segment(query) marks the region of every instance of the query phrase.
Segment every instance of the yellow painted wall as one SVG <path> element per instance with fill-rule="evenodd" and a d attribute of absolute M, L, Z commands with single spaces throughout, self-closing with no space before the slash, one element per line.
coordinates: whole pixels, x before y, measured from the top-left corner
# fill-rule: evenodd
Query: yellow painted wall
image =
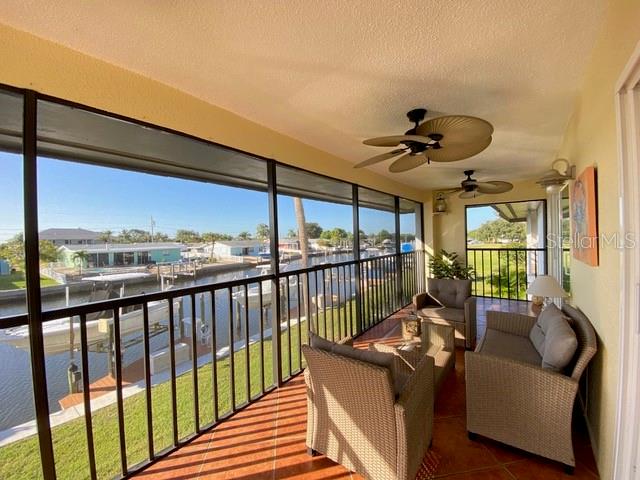
<path fill-rule="evenodd" d="M 351 164 L 342 159 L 310 146 L 163 84 L 51 42 L 0 24 L 0 83 L 26 88 L 166 127 L 289 164 L 415 200 L 420 200 L 423 192 L 406 186 L 368 170 L 354 170 Z"/>
<path fill-rule="evenodd" d="M 577 165 L 578 174 L 587 166 L 594 165 L 597 169 L 599 232 L 609 235 L 618 231 L 618 174 L 614 91 L 616 83 L 640 38 L 640 0 L 612 0 L 602 31 L 587 69 L 583 85 L 565 134 L 558 156 L 567 158 Z M 587 414 L 596 452 L 596 458 L 602 478 L 612 478 L 619 360 L 619 253 L 613 246 L 603 246 L 600 251 L 600 266 L 590 267 L 577 261 L 573 262 L 571 276 L 573 300 L 591 319 L 600 340 L 599 351 L 590 370 Z"/>
<path fill-rule="evenodd" d="M 497 195 L 484 195 L 474 199 L 461 199 L 455 194 L 447 197 L 447 213 L 433 216 L 433 247 L 436 252 L 442 249 L 453 252 L 457 252 L 460 258 L 464 258 L 466 244 L 465 233 L 465 206 L 492 203 L 540 199 L 546 199 L 545 190 L 531 180 L 530 182 L 514 183 L 514 188 L 509 192 Z"/>

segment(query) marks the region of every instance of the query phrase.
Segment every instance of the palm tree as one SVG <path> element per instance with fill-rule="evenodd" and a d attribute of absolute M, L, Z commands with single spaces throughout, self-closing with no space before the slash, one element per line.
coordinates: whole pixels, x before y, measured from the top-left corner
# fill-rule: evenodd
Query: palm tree
<path fill-rule="evenodd" d="M 297 237 L 299 242 L 301 255 L 301 261 L 304 268 L 308 266 L 308 241 L 306 229 L 304 206 L 301 198 L 297 197 L 293 197 L 294 204 L 294 208 L 297 226 L 298 228 L 298 235 Z M 302 276 L 302 288 L 303 300 L 302 304 L 306 311 L 308 305 L 307 290 L 308 274 Z M 312 329 L 312 324 L 310 316 L 310 312 L 307 312 L 307 321 L 309 325 Z M 298 312 L 298 316 L 301 317 L 301 312 Z"/>
<path fill-rule="evenodd" d="M 263 223 L 261 223 L 256 226 L 256 238 L 260 240 L 267 240 L 270 236 L 270 229 L 268 225 Z"/>
<path fill-rule="evenodd" d="M 301 198 L 297 197 L 293 197 L 294 204 L 294 208 L 298 230 L 298 239 L 300 246 L 301 257 L 303 268 L 308 266 L 308 241 L 306 229 L 304 207 Z"/>
<path fill-rule="evenodd" d="M 217 241 L 228 239 L 228 235 L 212 232 L 206 232 L 202 234 L 202 239 L 203 241 L 211 244 L 210 262 L 213 263 L 214 257 L 214 248 Z"/>
<path fill-rule="evenodd" d="M 85 250 L 81 250 L 76 252 L 75 252 L 72 257 L 73 261 L 78 265 L 79 271 L 79 275 L 83 274 L 82 273 L 82 268 L 84 264 L 87 260 L 89 256 L 87 252 Z"/>
<path fill-rule="evenodd" d="M 99 240 L 100 240 L 106 243 L 112 243 L 113 239 L 113 232 L 110 230 L 105 230 L 99 234 Z"/>

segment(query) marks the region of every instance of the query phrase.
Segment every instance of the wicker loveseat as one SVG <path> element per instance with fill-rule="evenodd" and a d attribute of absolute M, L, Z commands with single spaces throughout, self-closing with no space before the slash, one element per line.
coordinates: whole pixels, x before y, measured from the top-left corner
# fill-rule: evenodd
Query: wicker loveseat
<path fill-rule="evenodd" d="M 434 359 L 419 352 L 398 352 L 396 365 L 405 365 L 407 377 L 400 392 L 395 391 L 390 369 L 319 348 L 303 345 L 302 350 L 308 365 L 304 373 L 307 389 L 307 446 L 311 454 L 318 452 L 324 454 L 330 459 L 367 478 L 379 480 L 414 480 L 432 439 L 434 386 Z M 382 352 L 367 352 L 378 355 Z"/>
<path fill-rule="evenodd" d="M 569 319 L 568 325 L 575 333 L 573 341 L 577 340 L 577 347 L 568 364 L 562 371 L 556 372 L 549 368 L 543 368 L 544 361 L 534 346 L 532 330 L 537 326 L 537 318 L 524 315 L 491 311 L 487 313 L 487 332 L 474 352 L 465 352 L 467 427 L 470 438 L 478 434 L 541 456 L 563 463 L 568 472 L 572 472 L 575 462 L 572 441 L 572 414 L 580 378 L 597 349 L 595 331 L 586 316 L 576 308 L 564 305 L 561 312 Z"/>
<path fill-rule="evenodd" d="M 476 341 L 476 298 L 471 296 L 471 280 L 427 278 L 427 292 L 415 295 L 413 299 L 413 307 L 419 316 L 430 320 L 435 323 L 447 324 L 455 327 L 456 344 L 467 349 L 473 349 Z"/>

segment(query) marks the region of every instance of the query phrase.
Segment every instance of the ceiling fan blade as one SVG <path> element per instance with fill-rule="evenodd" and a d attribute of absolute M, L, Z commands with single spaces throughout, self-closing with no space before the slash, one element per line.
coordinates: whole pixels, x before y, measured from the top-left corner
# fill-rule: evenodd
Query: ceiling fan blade
<path fill-rule="evenodd" d="M 416 128 L 416 134 L 427 137 L 431 134 L 438 134 L 443 136 L 440 142 L 443 146 L 448 146 L 455 144 L 475 143 L 491 136 L 494 130 L 492 125 L 485 120 L 476 117 L 461 115 L 453 115 L 434 118 L 423 123 Z"/>
<path fill-rule="evenodd" d="M 407 171 L 427 163 L 427 158 L 423 154 L 415 155 L 410 154 L 406 154 L 393 162 L 389 167 L 389 171 L 393 173 L 398 173 Z"/>
<path fill-rule="evenodd" d="M 445 195 L 450 195 L 459 192 L 463 191 L 464 189 L 460 187 L 456 188 L 454 188 L 442 190 L 439 190 L 435 193 L 442 193 Z"/>
<path fill-rule="evenodd" d="M 355 165 L 354 164 L 354 168 L 361 168 L 389 159 L 405 152 L 408 149 L 397 149 L 392 151 L 377 155 L 361 162 Z"/>
<path fill-rule="evenodd" d="M 444 145 L 439 149 L 429 149 L 427 152 L 429 159 L 434 162 L 451 162 L 465 159 L 478 154 L 487 148 L 490 144 L 493 138 L 489 136 L 489 137 L 473 143 L 449 145 Z"/>
<path fill-rule="evenodd" d="M 365 140 L 362 142 L 366 145 L 377 146 L 396 146 L 402 143 L 411 142 L 415 142 L 427 144 L 433 141 L 429 138 L 418 135 L 396 135 L 392 136 L 378 137 Z"/>
<path fill-rule="evenodd" d="M 480 193 L 491 194 L 495 194 L 504 193 L 509 191 L 513 189 L 513 185 L 511 183 L 502 181 L 491 181 L 487 182 L 477 182 L 477 189 Z"/>
<path fill-rule="evenodd" d="M 472 191 L 463 191 L 459 196 L 459 198 L 464 199 L 469 199 L 478 197 L 482 195 L 482 193 L 481 193 L 476 190 Z"/>

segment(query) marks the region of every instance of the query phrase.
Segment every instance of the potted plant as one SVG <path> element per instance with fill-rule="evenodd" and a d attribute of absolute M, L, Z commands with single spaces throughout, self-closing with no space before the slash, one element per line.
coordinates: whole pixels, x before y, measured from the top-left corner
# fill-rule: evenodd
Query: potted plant
<path fill-rule="evenodd" d="M 474 271 L 472 267 L 461 264 L 458 258 L 458 254 L 454 252 L 448 252 L 443 249 L 440 252 L 432 256 L 429 261 L 429 265 L 431 277 L 439 279 L 457 279 L 472 280 L 474 277 Z"/>

